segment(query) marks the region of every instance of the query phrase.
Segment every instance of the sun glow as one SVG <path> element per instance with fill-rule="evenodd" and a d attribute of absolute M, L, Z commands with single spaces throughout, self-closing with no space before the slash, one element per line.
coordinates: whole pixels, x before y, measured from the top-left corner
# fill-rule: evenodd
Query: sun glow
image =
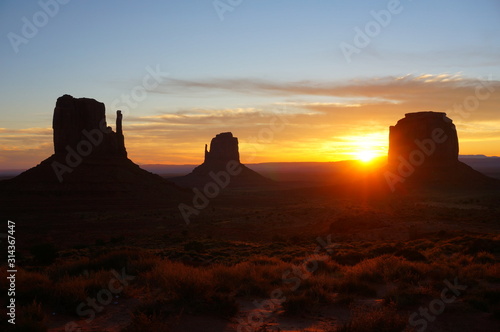
<path fill-rule="evenodd" d="M 366 163 L 370 162 L 378 155 L 374 152 L 369 150 L 364 150 L 357 152 L 355 155 L 358 160 Z"/>
<path fill-rule="evenodd" d="M 343 136 L 342 139 L 347 159 L 352 160 L 356 160 L 366 164 L 371 164 L 382 157 L 387 154 L 388 145 L 387 138 L 387 134 L 384 130 L 379 132 L 365 133 L 361 135 Z"/>

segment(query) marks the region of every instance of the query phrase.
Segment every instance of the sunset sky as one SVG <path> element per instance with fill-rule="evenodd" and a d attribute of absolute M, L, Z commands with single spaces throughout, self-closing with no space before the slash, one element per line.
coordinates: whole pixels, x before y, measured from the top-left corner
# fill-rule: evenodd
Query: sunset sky
<path fill-rule="evenodd" d="M 245 163 L 281 161 L 335 161 L 358 158 L 364 150 L 381 156 L 387 153 L 388 128 L 411 111 L 445 111 L 457 126 L 461 154 L 500 155 L 500 1 L 369 0 L 365 1 L 233 0 L 101 1 L 55 0 L 25 1 L 5 0 L 0 2 L 0 97 L 0 170 L 32 167 L 52 154 L 52 115 L 56 99 L 64 94 L 92 98 L 105 103 L 108 122 L 113 128 L 117 108 L 123 111 L 126 144 L 130 159 L 139 164 L 198 164 L 202 162 L 204 146 L 218 133 L 230 131 L 239 138 L 241 159 Z"/>

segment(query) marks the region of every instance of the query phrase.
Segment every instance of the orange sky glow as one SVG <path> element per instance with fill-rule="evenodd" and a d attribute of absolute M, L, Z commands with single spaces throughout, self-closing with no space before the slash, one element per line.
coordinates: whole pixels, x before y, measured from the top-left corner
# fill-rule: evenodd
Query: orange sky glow
<path fill-rule="evenodd" d="M 460 154 L 500 155 L 500 82 L 492 80 L 482 82 L 475 79 L 442 75 L 410 76 L 395 78 L 369 79 L 338 84 L 316 84 L 268 82 L 246 80 L 238 82 L 231 81 L 203 82 L 204 89 L 229 90 L 245 94 L 247 89 L 255 93 L 269 94 L 284 101 L 244 108 L 202 109 L 190 109 L 174 112 L 155 111 L 145 115 L 138 115 L 132 111 L 124 113 L 124 130 L 129 158 L 139 164 L 198 164 L 203 161 L 204 147 L 217 133 L 230 131 L 239 139 L 241 159 L 243 163 L 359 160 L 387 155 L 389 126 L 393 125 L 407 113 L 421 111 L 433 111 L 446 112 L 456 125 L 460 142 Z M 19 129 L 0 128 L 0 142 L 2 169 L 32 167 L 52 154 L 52 130 L 49 126 Z M 192 89 L 194 82 L 166 82 L 170 88 L 190 88 L 191 93 L 196 94 L 200 88 Z M 107 107 L 108 124 L 114 127 L 115 112 Z M 52 109 L 43 112 L 48 125 L 51 121 Z M 324 102 L 328 98 L 335 99 L 335 102 Z M 323 102 L 314 102 L 315 98 Z"/>

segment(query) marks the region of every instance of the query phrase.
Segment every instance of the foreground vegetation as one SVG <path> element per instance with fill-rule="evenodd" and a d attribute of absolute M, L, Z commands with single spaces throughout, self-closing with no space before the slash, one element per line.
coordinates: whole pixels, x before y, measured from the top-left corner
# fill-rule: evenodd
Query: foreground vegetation
<path fill-rule="evenodd" d="M 465 235 L 453 236 L 440 233 L 428 238 L 402 242 L 380 241 L 341 241 L 315 252 L 318 244 L 281 239 L 271 243 L 256 243 L 187 238 L 165 243 L 164 248 L 142 249 L 125 245 L 119 240 L 59 251 L 48 245 L 24 257 L 24 268 L 20 268 L 17 277 L 17 290 L 18 320 L 15 328 L 20 331 L 45 331 L 51 319 L 49 312 L 68 316 L 79 324 L 91 324 L 93 318 L 88 305 L 84 315 L 76 315 L 77 308 L 92 298 L 107 302 L 104 290 L 113 295 L 112 302 L 137 300 L 130 310 L 130 321 L 123 331 L 164 331 L 173 326 L 180 315 L 211 315 L 234 321 L 241 309 L 239 304 L 242 300 L 275 299 L 272 303 L 274 314 L 295 316 L 317 311 L 326 306 L 338 306 L 350 308 L 351 316 L 330 330 L 339 331 L 411 331 L 408 318 L 421 306 L 427 306 L 434 299 L 439 299 L 445 286 L 444 279 L 468 287 L 453 302 L 446 306 L 445 311 L 480 312 L 495 320 L 500 319 L 500 236 Z M 7 292 L 6 275 L 1 275 L 1 292 Z M 112 308 L 105 303 L 102 313 Z"/>

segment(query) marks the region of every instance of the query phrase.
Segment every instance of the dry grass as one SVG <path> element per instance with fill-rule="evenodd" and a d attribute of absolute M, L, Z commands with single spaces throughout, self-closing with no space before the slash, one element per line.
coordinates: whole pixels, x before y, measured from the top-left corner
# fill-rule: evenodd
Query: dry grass
<path fill-rule="evenodd" d="M 402 310 L 409 311 L 438 297 L 443 287 L 443 279 L 452 280 L 456 277 L 469 287 L 460 298 L 470 309 L 486 312 L 500 317 L 500 296 L 483 285 L 500 282 L 500 254 L 494 246 L 498 242 L 467 236 L 441 240 L 419 239 L 402 244 L 379 241 L 358 243 L 344 242 L 327 260 L 317 261 L 317 269 L 297 279 L 297 271 L 305 271 L 302 262 L 313 252 L 314 247 L 307 250 L 300 246 L 290 247 L 238 243 L 236 247 L 230 242 L 219 243 L 199 241 L 179 244 L 178 261 L 157 257 L 158 251 L 127 248 L 108 250 L 101 248 L 99 252 L 58 261 L 47 267 L 40 267 L 30 270 L 19 268 L 17 301 L 31 312 L 42 312 L 41 304 L 52 309 L 73 314 L 77 305 L 88 297 L 94 297 L 99 290 L 107 288 L 112 275 L 111 271 L 126 268 L 127 274 L 137 276 L 121 295 L 138 297 L 143 303 L 133 310 L 131 325 L 125 331 L 138 331 L 145 327 L 152 331 L 168 331 L 168 322 L 181 313 L 203 314 L 232 317 L 239 311 L 237 300 L 244 298 L 269 298 L 272 291 L 279 288 L 286 297 L 283 307 L 286 314 L 293 315 L 329 304 L 347 305 L 357 299 L 380 298 L 390 305 L 379 308 L 353 307 L 352 318 L 338 331 L 400 331 L 405 328 L 408 316 L 401 316 Z M 182 261 L 187 257 L 201 257 L 213 257 L 215 263 L 198 266 L 192 260 Z M 33 314 L 25 317 L 35 325 L 42 328 L 45 321 L 43 316 Z M 295 290 L 286 279 L 292 277 L 299 281 Z M 6 290 L 5 275 L 1 274 L 1 292 Z M 380 289 L 393 284 L 384 294 L 380 294 Z M 236 251 L 224 261 L 227 251 Z M 282 255 L 271 256 L 278 248 Z"/>
<path fill-rule="evenodd" d="M 408 320 L 406 316 L 397 312 L 395 308 L 390 306 L 376 307 L 359 306 L 351 308 L 351 317 L 349 321 L 337 329 L 336 332 L 401 332 L 403 331 L 408 332 L 412 331 L 408 326 L 407 328 Z"/>

